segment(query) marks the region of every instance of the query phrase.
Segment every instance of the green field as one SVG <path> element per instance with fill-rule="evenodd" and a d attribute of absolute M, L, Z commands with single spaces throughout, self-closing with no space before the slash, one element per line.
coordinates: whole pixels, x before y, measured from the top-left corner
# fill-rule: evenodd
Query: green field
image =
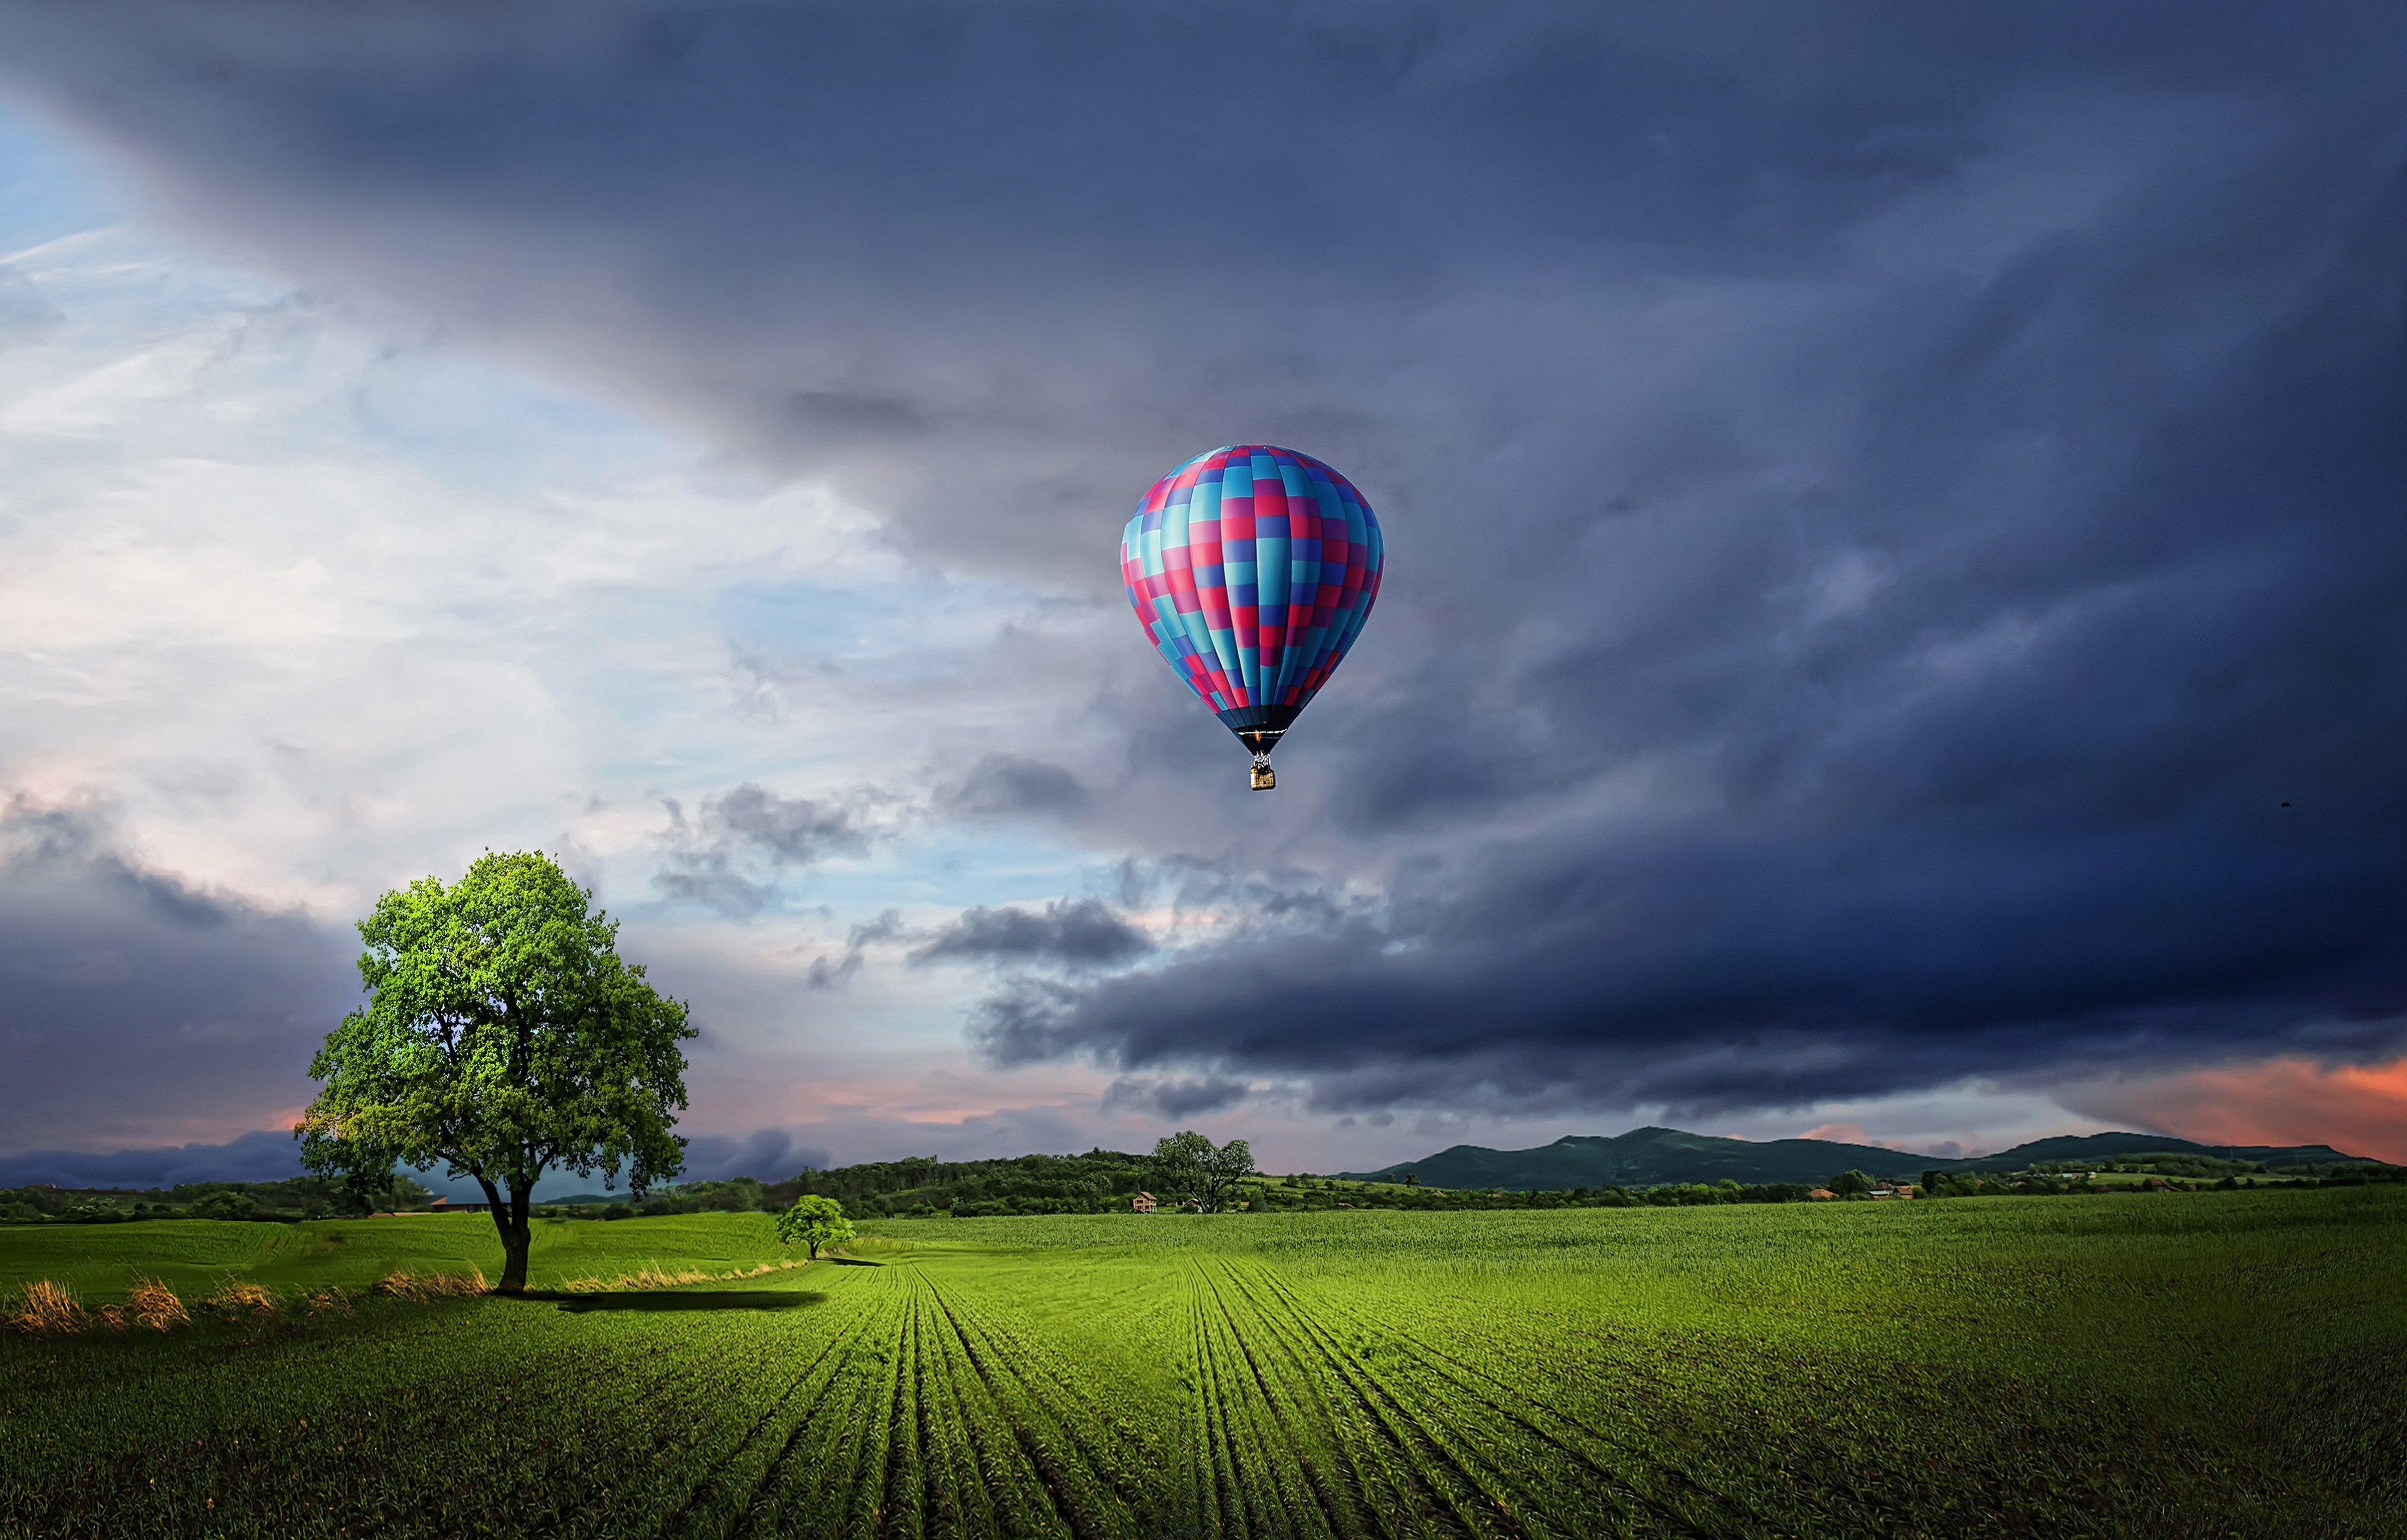
<path fill-rule="evenodd" d="M 0 1533 L 34 1534 L 1120 1535 L 2407 1535 L 2407 1191 L 2353 1190 L 1527 1212 L 1070 1217 L 882 1222 L 837 1262 L 672 1290 L 408 1303 L 363 1294 L 346 1309 L 0 1344 Z M 280 1225 L 178 1222 L 0 1229 L 0 1292 L 38 1277 L 68 1280 L 93 1304 L 153 1273 L 192 1295 L 232 1276 L 294 1298 L 331 1283 L 361 1289 L 392 1268 L 497 1267 L 490 1225 L 469 1216 Z M 534 1256 L 538 1286 L 657 1266 L 732 1273 L 778 1256 L 762 1214 L 547 1224 Z"/>

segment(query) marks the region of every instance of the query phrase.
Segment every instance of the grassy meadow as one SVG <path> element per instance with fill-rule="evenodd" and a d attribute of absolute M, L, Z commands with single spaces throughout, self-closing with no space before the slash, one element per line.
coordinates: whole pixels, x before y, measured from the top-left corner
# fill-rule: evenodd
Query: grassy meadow
<path fill-rule="evenodd" d="M 1819 1535 L 2407 1536 L 2407 1189 L 2363 1189 L 1712 1208 L 892 1221 L 871 1225 L 844 1258 L 783 1268 L 764 1214 L 713 1214 L 539 1226 L 533 1298 L 392 1299 L 368 1287 L 392 1271 L 497 1270 L 490 1223 L 473 1215 L 281 1225 L 200 1222 L 0 1228 L 0 1293 L 50 1279 L 98 1307 L 154 1276 L 192 1300 L 231 1281 L 263 1286 L 278 1306 L 177 1326 L 0 1340 L 0 1533 L 302 1535 Z M 607 1287 L 644 1271 L 711 1276 L 677 1288 Z"/>

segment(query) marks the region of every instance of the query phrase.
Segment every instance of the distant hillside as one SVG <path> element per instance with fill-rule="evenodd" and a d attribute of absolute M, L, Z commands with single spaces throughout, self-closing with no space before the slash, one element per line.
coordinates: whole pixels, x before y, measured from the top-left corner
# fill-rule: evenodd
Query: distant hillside
<path fill-rule="evenodd" d="M 1924 1171 L 2013 1171 L 2044 1161 L 2105 1160 L 2144 1151 L 2187 1153 L 2274 1166 L 2344 1163 L 2358 1160 L 2324 1145 L 2295 1147 L 2210 1146 L 2161 1136 L 2117 1133 L 2041 1139 L 1987 1156 L 1952 1159 L 1837 1141 L 1800 1138 L 1759 1142 L 1699 1135 L 1670 1128 L 1644 1127 L 1615 1137 L 1568 1136 L 1547 1146 L 1515 1151 L 1460 1145 L 1421 1160 L 1401 1163 L 1376 1171 L 1341 1174 L 1356 1180 L 1401 1181 L 1408 1174 L 1430 1187 L 1542 1191 L 1732 1180 L 1743 1183 L 1818 1182 L 1853 1168 L 1877 1176 L 1916 1177 Z"/>
<path fill-rule="evenodd" d="M 2182 1153 L 2261 1164 L 2271 1167 L 2305 1165 L 2371 1163 L 2369 1157 L 2351 1156 L 2324 1144 L 2286 1147 L 2205 1145 L 2162 1136 L 2112 1131 L 2093 1136 L 2065 1136 L 2032 1141 L 1992 1155 L 1932 1163 L 1950 1170 L 2009 1171 L 2044 1162 L 2113 1159 L 2143 1152 Z"/>

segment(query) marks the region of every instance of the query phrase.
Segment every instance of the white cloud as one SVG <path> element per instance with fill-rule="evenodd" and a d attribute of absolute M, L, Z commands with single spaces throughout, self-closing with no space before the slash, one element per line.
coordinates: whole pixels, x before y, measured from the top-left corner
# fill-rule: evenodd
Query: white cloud
<path fill-rule="evenodd" d="M 806 970 L 860 920 L 898 903 L 927 926 L 950 918 L 963 894 L 1004 901 L 1058 895 L 1090 857 L 1018 829 L 898 830 L 832 874 L 777 873 L 788 900 L 747 925 L 655 900 L 649 878 L 666 858 L 664 795 L 696 803 L 747 781 L 796 795 L 930 781 L 936 760 L 986 751 L 1024 709 L 989 652 L 1006 629 L 1022 650 L 1075 646 L 1095 613 L 1029 590 L 931 578 L 887 542 L 876 518 L 809 482 L 776 482 L 612 410 L 419 342 L 121 222 L 49 239 L 12 261 L 11 314 L 47 307 L 45 322 L 0 355 L 0 790 L 112 808 L 119 844 L 151 869 L 339 930 L 382 889 L 426 871 L 452 875 L 482 846 L 557 849 L 633 924 L 629 944 L 702 1002 L 720 1052 L 697 1058 L 695 1091 L 711 1114 L 747 1126 L 884 1098 L 889 1117 L 968 1116 L 1020 1092 L 975 1079 L 959 1029 L 967 981 L 909 972 L 876 947 L 854 988 L 805 997 Z M 925 1113 L 878 1055 L 961 1079 Z M 278 1084 L 267 1106 L 213 1109 L 194 1128 L 281 1113 L 292 1087 Z M 72 1143 L 73 1131 L 26 1127 L 21 1139 Z"/>

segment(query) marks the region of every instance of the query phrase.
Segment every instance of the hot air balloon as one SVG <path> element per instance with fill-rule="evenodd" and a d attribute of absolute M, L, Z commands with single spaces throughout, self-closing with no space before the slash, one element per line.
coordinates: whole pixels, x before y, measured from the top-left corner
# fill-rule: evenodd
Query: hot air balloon
<path fill-rule="evenodd" d="M 1152 486 L 1124 530 L 1121 562 L 1128 598 L 1155 649 L 1252 753 L 1251 789 L 1274 788 L 1270 752 L 1328 679 L 1360 633 L 1378 591 L 1385 547 L 1373 509 L 1345 475 L 1307 455 L 1274 445 L 1241 445 L 1217 448 L 1191 459 Z"/>

